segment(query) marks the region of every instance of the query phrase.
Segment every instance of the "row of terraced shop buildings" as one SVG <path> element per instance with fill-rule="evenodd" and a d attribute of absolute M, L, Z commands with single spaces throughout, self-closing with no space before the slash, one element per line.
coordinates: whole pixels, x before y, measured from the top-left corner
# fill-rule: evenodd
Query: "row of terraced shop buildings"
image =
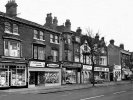
<path fill-rule="evenodd" d="M 47 86 L 55 86 L 70 83 L 76 84 L 85 83 L 90 83 L 90 79 L 92 74 L 92 64 L 89 55 L 84 54 L 89 51 L 88 43 L 85 37 L 88 37 L 82 34 L 82 30 L 79 28 L 75 31 L 71 31 L 71 24 L 70 20 L 66 20 L 65 25 L 58 25 L 58 21 L 56 17 L 52 18 L 52 13 L 47 14 L 46 18 L 46 22 L 44 25 L 40 25 L 31 21 L 17 17 L 17 3 L 13 0 L 11 0 L 5 5 L 6 9 L 6 13 L 0 12 L 0 88 L 28 87 L 33 87 L 42 85 Z M 103 36 L 100 40 L 99 35 L 95 35 L 99 42 L 103 43 L 100 59 L 96 61 L 96 65 L 94 69 L 94 73 L 95 77 L 99 77 L 107 81 L 113 81 L 116 76 L 118 81 L 128 79 L 128 76 L 133 73 L 131 71 L 132 53 L 124 49 L 124 45 L 117 46 L 114 44 L 114 40 L 110 40 L 110 45 L 106 46 Z"/>

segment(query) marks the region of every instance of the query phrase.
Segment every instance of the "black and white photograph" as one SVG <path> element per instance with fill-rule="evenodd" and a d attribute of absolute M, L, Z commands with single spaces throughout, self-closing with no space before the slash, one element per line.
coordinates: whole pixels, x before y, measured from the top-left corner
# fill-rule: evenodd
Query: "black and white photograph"
<path fill-rule="evenodd" d="M 0 0 L 0 100 L 133 100 L 133 30 L 133 0 Z"/>

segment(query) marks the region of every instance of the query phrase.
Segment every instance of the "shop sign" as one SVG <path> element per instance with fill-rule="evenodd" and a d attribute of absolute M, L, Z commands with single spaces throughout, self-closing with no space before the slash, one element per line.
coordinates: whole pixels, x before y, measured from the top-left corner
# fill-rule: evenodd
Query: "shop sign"
<path fill-rule="evenodd" d="M 29 65 L 30 63 L 30 67 L 45 67 L 45 62 L 40 62 L 34 61 L 30 61 Z"/>
<path fill-rule="evenodd" d="M 81 66 L 81 64 L 73 63 L 63 63 L 62 67 L 63 66 L 68 67 L 80 68 Z"/>
<path fill-rule="evenodd" d="M 86 70 L 92 70 L 92 66 L 87 65 L 83 65 L 83 69 Z"/>
<path fill-rule="evenodd" d="M 116 65 L 115 64 L 114 69 L 121 69 L 121 66 L 120 65 Z"/>
<path fill-rule="evenodd" d="M 109 72 L 109 68 L 97 67 L 96 68 L 95 66 L 94 71 L 98 71 Z"/>
<path fill-rule="evenodd" d="M 47 64 L 48 67 L 59 67 L 59 65 L 57 64 Z"/>

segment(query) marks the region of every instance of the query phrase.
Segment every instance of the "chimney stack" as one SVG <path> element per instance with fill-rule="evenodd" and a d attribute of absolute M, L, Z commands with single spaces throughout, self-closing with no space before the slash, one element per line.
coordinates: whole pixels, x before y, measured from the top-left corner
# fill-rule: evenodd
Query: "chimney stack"
<path fill-rule="evenodd" d="M 44 26 L 48 28 L 52 28 L 52 24 L 53 18 L 52 17 L 52 13 L 48 13 L 46 18 L 46 22 Z"/>
<path fill-rule="evenodd" d="M 114 45 L 114 40 L 112 38 L 110 41 L 110 44 Z"/>
<path fill-rule="evenodd" d="M 65 23 L 65 27 L 66 31 L 71 31 L 71 23 L 69 19 L 67 19 Z"/>
<path fill-rule="evenodd" d="M 79 35 L 81 35 L 82 31 L 82 30 L 79 26 L 76 31 L 78 34 Z"/>
<path fill-rule="evenodd" d="M 123 49 L 124 49 L 124 44 L 120 44 L 120 48 Z"/>
<path fill-rule="evenodd" d="M 53 22 L 53 29 L 55 29 L 55 31 L 58 24 L 58 22 L 57 17 L 54 17 Z"/>
<path fill-rule="evenodd" d="M 12 17 L 16 16 L 17 14 L 17 6 L 18 6 L 16 2 L 14 1 L 16 0 L 12 0 L 8 1 L 9 2 L 5 5 L 6 9 L 6 14 Z"/>

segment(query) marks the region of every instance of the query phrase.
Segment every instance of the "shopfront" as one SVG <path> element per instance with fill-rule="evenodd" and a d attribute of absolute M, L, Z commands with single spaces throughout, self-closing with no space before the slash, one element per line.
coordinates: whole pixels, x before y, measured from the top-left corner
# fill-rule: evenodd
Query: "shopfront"
<path fill-rule="evenodd" d="M 64 64 L 63 62 L 62 69 L 62 84 L 71 84 L 76 83 L 74 84 L 78 83 L 81 83 L 81 64 L 75 63 L 71 63 L 65 62 Z"/>
<path fill-rule="evenodd" d="M 92 66 L 88 65 L 83 65 L 82 78 L 82 83 L 90 83 L 90 79 L 92 74 Z"/>
<path fill-rule="evenodd" d="M 113 71 L 114 81 L 121 81 L 121 66 L 119 65 L 115 65 Z"/>
<path fill-rule="evenodd" d="M 128 68 L 122 68 L 122 79 L 125 80 L 130 80 L 130 76 L 132 75 L 132 71 Z"/>
<path fill-rule="evenodd" d="M 26 85 L 27 80 L 26 75 L 27 77 L 26 72 L 26 64 L 20 64 L 6 63 L 0 63 L 0 88 L 6 87 L 4 88 L 11 87 L 25 87 Z"/>
<path fill-rule="evenodd" d="M 99 78 L 106 80 L 104 81 L 109 81 L 109 68 L 101 67 L 95 67 L 94 70 L 95 71 L 94 74 L 95 77 L 101 77 Z"/>
<path fill-rule="evenodd" d="M 30 65 L 28 69 L 29 75 L 29 87 L 33 87 L 42 85 L 45 86 L 54 86 L 61 85 L 61 69 L 60 69 L 58 64 L 49 64 L 45 65 L 45 62 L 40 62 L 32 61 L 31 60 Z"/>

